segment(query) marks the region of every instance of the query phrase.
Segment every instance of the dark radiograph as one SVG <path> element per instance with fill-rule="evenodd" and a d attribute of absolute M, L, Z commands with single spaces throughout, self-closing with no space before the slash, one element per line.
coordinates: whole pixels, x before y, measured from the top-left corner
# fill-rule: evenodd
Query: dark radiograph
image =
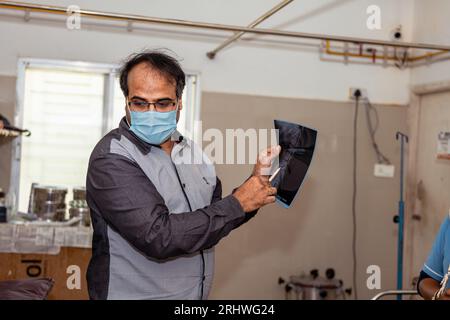
<path fill-rule="evenodd" d="M 279 120 L 274 120 L 275 129 L 279 129 L 279 143 L 281 150 L 279 157 L 279 162 L 280 172 L 276 175 L 272 181 L 272 185 L 277 187 L 277 200 L 281 202 L 284 206 L 289 207 L 294 199 L 303 182 L 311 162 L 314 152 L 316 141 L 317 131 L 297 124 Z"/>

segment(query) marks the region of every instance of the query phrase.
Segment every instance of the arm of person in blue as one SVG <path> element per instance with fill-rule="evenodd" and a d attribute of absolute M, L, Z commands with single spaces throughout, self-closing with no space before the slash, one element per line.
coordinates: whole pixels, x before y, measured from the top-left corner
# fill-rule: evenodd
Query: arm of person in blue
<path fill-rule="evenodd" d="M 434 299 L 439 298 L 439 300 L 450 300 L 450 279 L 447 283 L 446 290 L 437 297 L 443 281 L 444 280 L 449 277 L 450 257 L 450 216 L 447 216 L 442 224 L 434 242 L 432 249 L 422 269 L 418 283 L 418 291 L 424 299 Z"/>

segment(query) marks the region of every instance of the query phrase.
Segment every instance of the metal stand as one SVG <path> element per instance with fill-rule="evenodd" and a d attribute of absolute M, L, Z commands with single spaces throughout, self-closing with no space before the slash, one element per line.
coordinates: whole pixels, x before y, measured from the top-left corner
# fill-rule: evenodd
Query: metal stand
<path fill-rule="evenodd" d="M 396 132 L 396 140 L 400 139 L 401 147 L 401 152 L 400 175 L 400 198 L 398 208 L 398 215 L 394 217 L 394 222 L 399 224 L 398 239 L 398 246 L 397 269 L 397 290 L 402 290 L 403 286 L 403 258 L 404 236 L 404 202 L 403 198 L 404 180 L 404 142 L 408 143 L 408 136 L 400 132 Z M 397 300 L 402 300 L 401 294 L 397 295 Z"/>
<path fill-rule="evenodd" d="M 398 298 L 398 296 L 407 295 L 416 296 L 420 294 L 417 291 L 413 290 L 389 290 L 380 293 L 373 297 L 371 300 L 380 300 L 381 297 L 392 295 L 397 295 Z"/>

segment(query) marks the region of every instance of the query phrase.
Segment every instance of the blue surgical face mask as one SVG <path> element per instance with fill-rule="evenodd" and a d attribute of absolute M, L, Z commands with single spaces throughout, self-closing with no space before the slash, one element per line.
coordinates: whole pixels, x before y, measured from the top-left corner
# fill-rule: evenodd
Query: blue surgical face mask
<path fill-rule="evenodd" d="M 129 110 L 131 119 L 131 123 L 130 130 L 134 133 L 141 139 L 146 142 L 152 144 L 159 145 L 169 139 L 172 134 L 176 129 L 177 122 L 176 118 L 178 109 L 178 105 L 175 110 L 167 112 L 148 111 L 144 112 L 137 112 Z"/>

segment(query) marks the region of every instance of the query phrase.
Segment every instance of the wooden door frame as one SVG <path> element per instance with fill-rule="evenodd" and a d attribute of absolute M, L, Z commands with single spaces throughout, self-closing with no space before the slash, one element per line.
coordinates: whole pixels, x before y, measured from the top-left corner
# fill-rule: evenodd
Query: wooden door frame
<path fill-rule="evenodd" d="M 406 171 L 405 220 L 405 261 L 404 265 L 406 269 L 404 273 L 407 276 L 404 283 L 410 284 L 413 278 L 418 275 L 417 270 L 413 270 L 413 241 L 415 226 L 420 221 L 415 214 L 415 206 L 417 194 L 417 168 L 418 156 L 419 130 L 421 111 L 421 98 L 426 95 L 446 92 L 450 92 L 450 80 L 436 82 L 412 86 L 410 96 L 410 103 L 407 109 L 407 126 L 409 139 L 407 165 Z"/>

